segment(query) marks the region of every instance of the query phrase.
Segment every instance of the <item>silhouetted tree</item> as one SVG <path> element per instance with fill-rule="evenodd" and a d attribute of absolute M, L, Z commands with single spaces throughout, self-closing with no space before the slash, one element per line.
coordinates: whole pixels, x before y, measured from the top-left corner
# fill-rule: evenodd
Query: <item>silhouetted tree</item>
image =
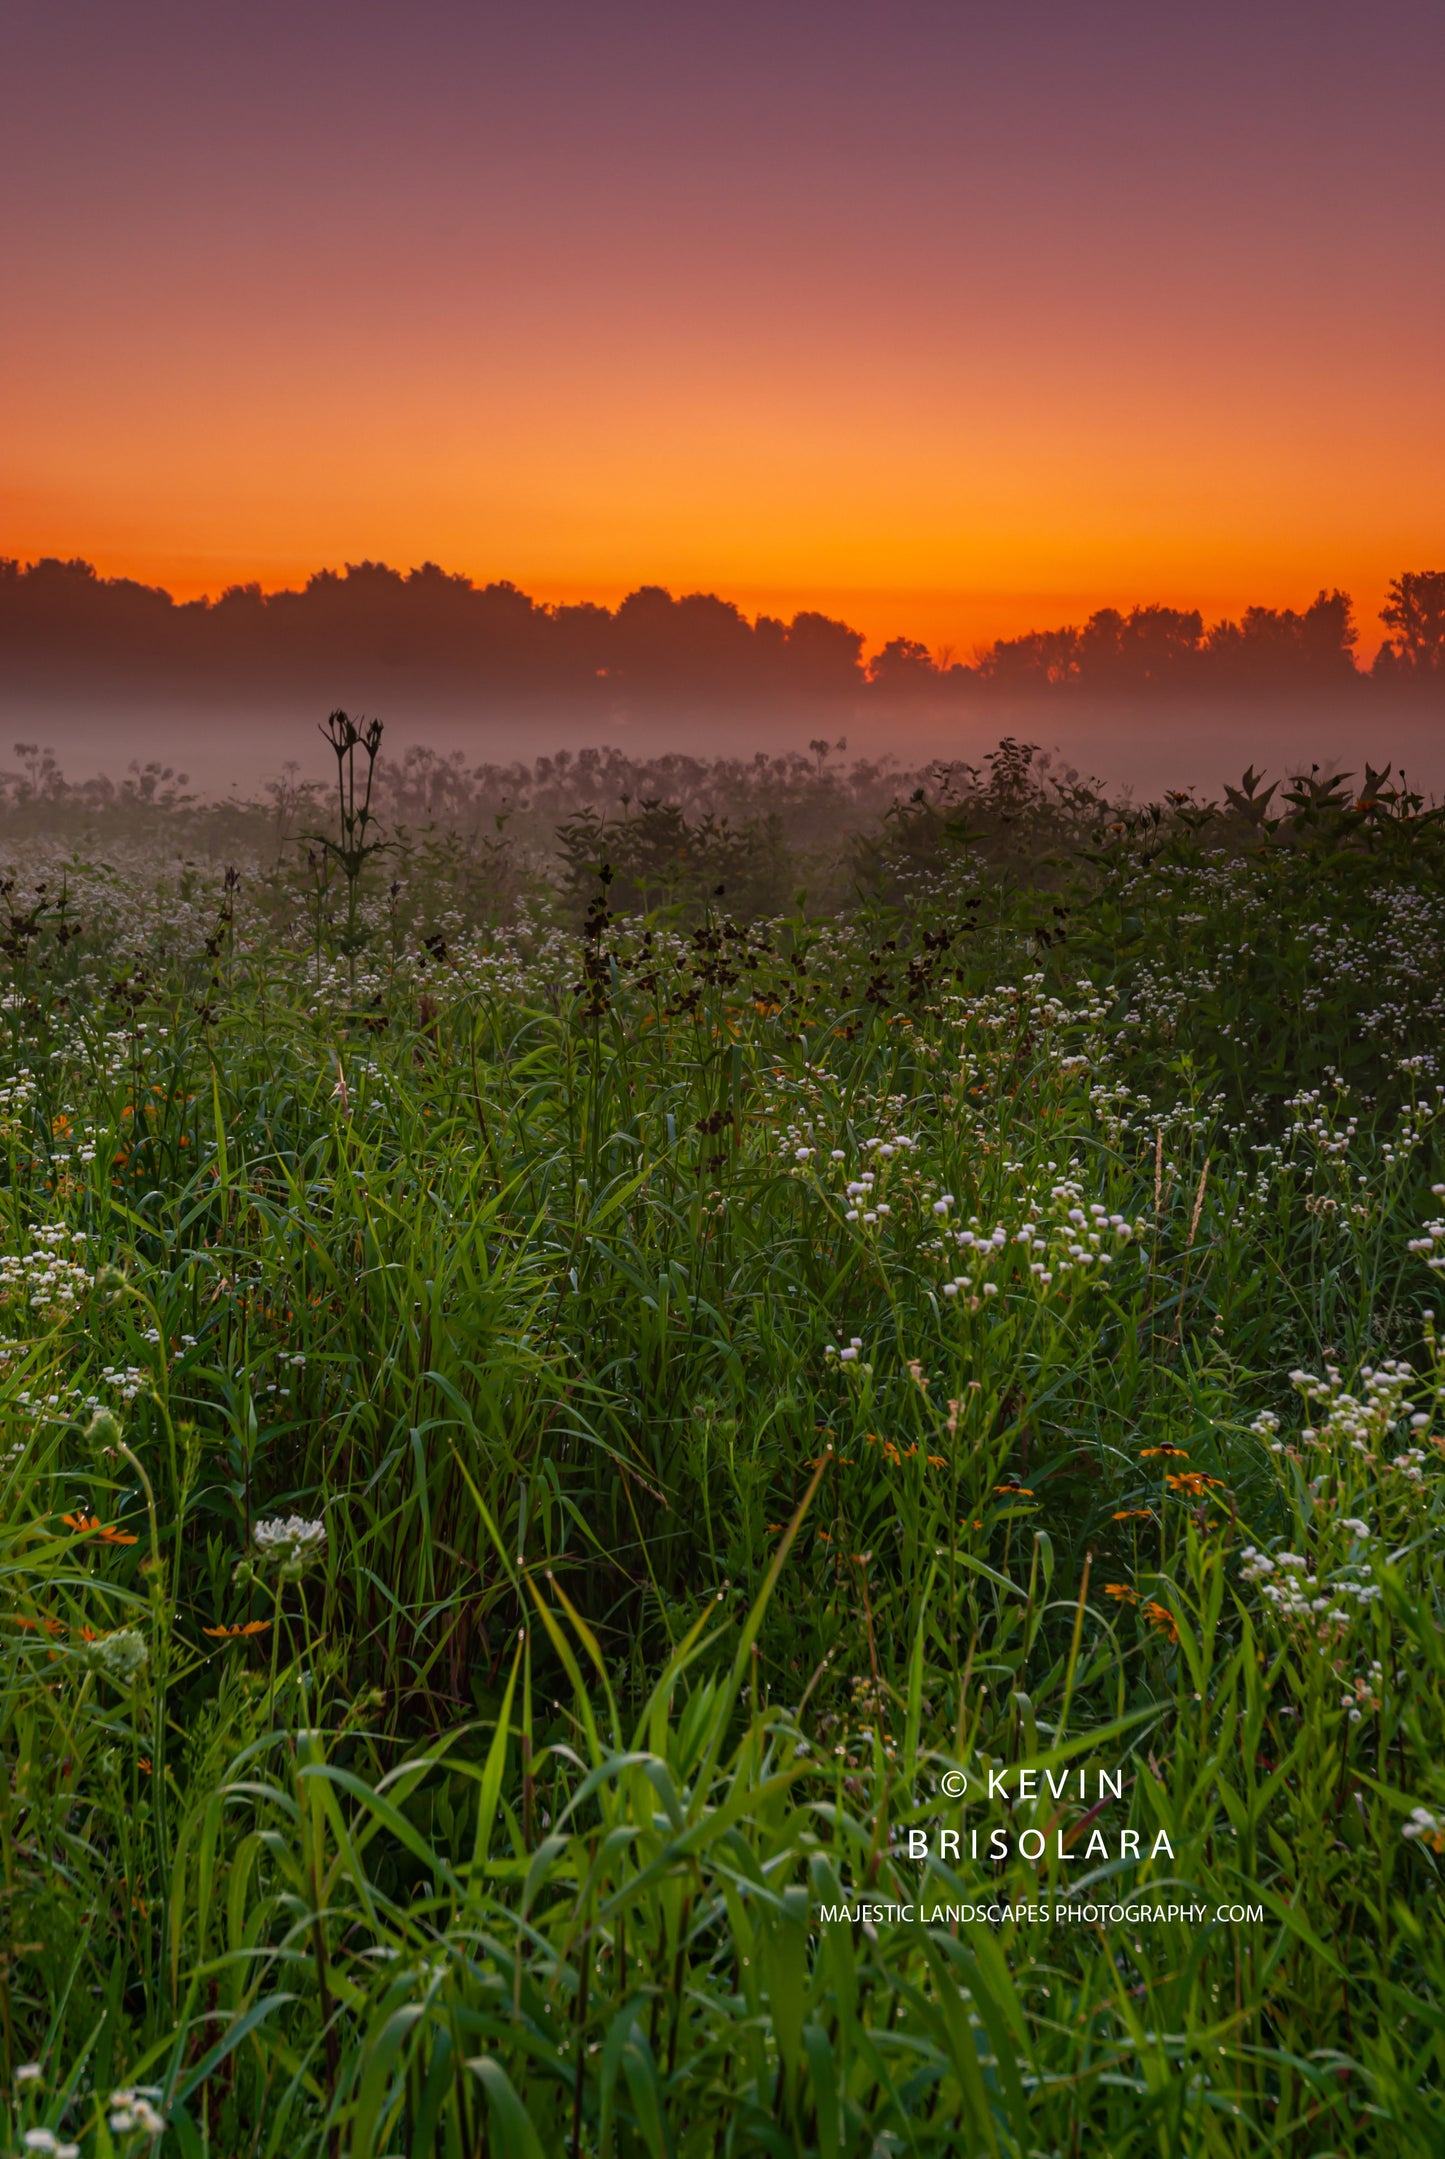
<path fill-rule="evenodd" d="M 856 693 L 862 684 L 861 656 L 865 637 L 844 623 L 813 610 L 796 612 L 786 634 L 784 680 L 789 690 L 812 697 L 845 697 Z"/>
<path fill-rule="evenodd" d="M 1391 583 L 1380 618 L 1390 633 L 1377 659 L 1375 671 L 1383 677 L 1440 677 L 1445 671 L 1445 571 L 1407 571 Z"/>
<path fill-rule="evenodd" d="M 1194 675 L 1203 633 L 1202 617 L 1198 610 L 1180 610 L 1161 605 L 1136 605 L 1127 616 L 1114 609 L 1101 609 L 1089 618 L 1079 644 L 1079 679 L 1087 690 L 1127 692 L 1151 688 L 1180 688 Z"/>
<path fill-rule="evenodd" d="M 1222 687 L 1276 690 L 1292 682 L 1317 684 L 1348 683 L 1358 678 L 1352 651 L 1357 642 L 1350 596 L 1338 589 L 1320 592 L 1305 612 L 1250 606 L 1238 621 L 1222 621 L 1211 627 L 1206 642 L 1207 678 Z"/>
<path fill-rule="evenodd" d="M 890 640 L 873 659 L 868 670 L 868 680 L 874 690 L 884 696 L 913 699 L 937 696 L 944 678 L 936 666 L 927 646 L 920 641 L 904 637 Z"/>
<path fill-rule="evenodd" d="M 976 673 L 982 682 L 998 691 L 1019 693 L 1036 692 L 1040 689 L 1066 689 L 1078 683 L 1080 671 L 1080 631 L 1075 625 L 1049 631 L 1032 631 L 1013 639 L 999 640 L 976 655 Z"/>
<path fill-rule="evenodd" d="M 168 592 L 127 579 L 103 579 L 84 561 L 47 558 L 27 566 L 0 558 L 0 663 L 12 693 L 185 694 L 394 697 L 438 690 L 487 706 L 565 703 L 578 714 L 614 715 L 636 705 L 680 713 L 752 700 L 790 709 L 817 704 L 851 707 L 861 699 L 954 702 L 971 695 L 1283 694 L 1359 684 L 1350 596 L 1327 588 L 1303 611 L 1254 607 L 1205 631 L 1199 611 L 1154 604 L 1096 610 L 1086 622 L 997 641 L 968 669 L 904 636 L 891 639 L 864 670 L 862 633 L 813 609 L 752 620 L 717 594 L 641 586 L 613 609 L 593 604 L 545 606 L 505 579 L 479 586 L 428 561 L 405 573 L 371 559 L 315 573 L 301 589 L 264 593 L 256 583 L 229 586 L 217 600 L 175 604 Z M 1445 679 L 1445 571 L 1409 571 L 1393 582 L 1382 617 L 1389 635 L 1372 675 L 1379 687 Z"/>

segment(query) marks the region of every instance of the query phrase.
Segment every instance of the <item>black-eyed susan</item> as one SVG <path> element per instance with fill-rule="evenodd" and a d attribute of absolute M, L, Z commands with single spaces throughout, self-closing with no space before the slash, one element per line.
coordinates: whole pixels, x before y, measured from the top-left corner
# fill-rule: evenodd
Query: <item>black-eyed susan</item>
<path fill-rule="evenodd" d="M 1198 1471 L 1168 1474 L 1165 1481 L 1169 1488 L 1181 1496 L 1203 1498 L 1211 1489 L 1223 1489 L 1222 1481 Z"/>
<path fill-rule="evenodd" d="M 67 1513 L 62 1516 L 63 1523 L 78 1535 L 95 1535 L 105 1544 L 113 1546 L 134 1546 L 138 1540 L 135 1534 L 128 1533 L 113 1525 L 104 1525 L 94 1515 L 82 1510 L 74 1514 Z"/>

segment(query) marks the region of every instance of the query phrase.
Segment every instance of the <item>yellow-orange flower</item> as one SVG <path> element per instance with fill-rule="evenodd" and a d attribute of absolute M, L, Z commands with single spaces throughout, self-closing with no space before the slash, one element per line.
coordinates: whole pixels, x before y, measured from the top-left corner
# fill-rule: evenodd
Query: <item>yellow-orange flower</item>
<path fill-rule="evenodd" d="M 63 1523 L 78 1535 L 98 1535 L 103 1543 L 114 1546 L 130 1546 L 137 1543 L 137 1537 L 112 1525 L 102 1525 L 96 1517 L 83 1510 L 75 1514 L 66 1514 L 62 1516 Z"/>

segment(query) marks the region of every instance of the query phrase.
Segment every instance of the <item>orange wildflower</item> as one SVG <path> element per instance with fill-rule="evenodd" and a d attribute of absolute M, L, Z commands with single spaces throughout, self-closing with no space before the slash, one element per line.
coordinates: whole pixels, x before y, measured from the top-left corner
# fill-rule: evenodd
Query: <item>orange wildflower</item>
<path fill-rule="evenodd" d="M 1187 1451 L 1168 1444 L 1141 1450 L 1140 1460 L 1160 1458 L 1185 1460 L 1189 1459 Z"/>
<path fill-rule="evenodd" d="M 1178 1629 L 1174 1615 L 1162 1604 L 1152 1599 L 1144 1608 L 1144 1616 L 1149 1623 L 1166 1636 L 1172 1642 L 1178 1642 Z"/>
<path fill-rule="evenodd" d="M 1115 1511 L 1112 1516 L 1113 1521 L 1146 1520 L 1153 1520 L 1152 1510 L 1145 1508 L 1135 1508 Z"/>
<path fill-rule="evenodd" d="M 61 1520 L 78 1535 L 98 1534 L 103 1543 L 113 1546 L 133 1546 L 139 1541 L 134 1534 L 127 1533 L 112 1525 L 102 1525 L 96 1517 L 82 1510 L 79 1514 L 64 1514 Z"/>
<path fill-rule="evenodd" d="M 206 1627 L 201 1631 L 207 1636 L 220 1639 L 229 1639 L 253 1637 L 265 1632 L 271 1623 L 263 1620 L 251 1620 L 244 1623 Z"/>
<path fill-rule="evenodd" d="M 1208 1476 L 1203 1473 L 1192 1471 L 1166 1475 L 1166 1484 L 1181 1495 L 1197 1498 L 1203 1498 L 1210 1489 L 1222 1489 L 1221 1480 Z"/>
<path fill-rule="evenodd" d="M 1105 1595 L 1111 1598 L 1132 1604 L 1137 1604 L 1139 1600 L 1137 1592 L 1130 1586 L 1117 1583 L 1107 1583 L 1105 1587 Z"/>
<path fill-rule="evenodd" d="M 1013 1496 L 1035 1496 L 1033 1489 L 1012 1483 L 996 1484 L 993 1489 L 996 1495 Z"/>

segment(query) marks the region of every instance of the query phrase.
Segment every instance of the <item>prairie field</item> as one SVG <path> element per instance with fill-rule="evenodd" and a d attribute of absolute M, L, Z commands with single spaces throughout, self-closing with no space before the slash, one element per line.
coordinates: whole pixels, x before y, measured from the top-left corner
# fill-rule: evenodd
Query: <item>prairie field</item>
<path fill-rule="evenodd" d="M 1433 1318 L 1445 1261 L 1445 815 L 1384 772 L 1122 801 L 1008 741 L 981 767 L 842 774 L 827 744 L 775 765 L 551 766 L 476 779 L 422 760 L 387 772 L 374 734 L 333 719 L 336 784 L 207 809 L 153 772 L 109 793 L 70 789 L 37 759 L 0 806 L 0 1810 L 0 2020 L 6 2153 L 700 2159 L 727 2154 L 1093 2159 L 1437 2154 L 1445 2149 L 1445 1581 L 1445 1365 Z"/>

